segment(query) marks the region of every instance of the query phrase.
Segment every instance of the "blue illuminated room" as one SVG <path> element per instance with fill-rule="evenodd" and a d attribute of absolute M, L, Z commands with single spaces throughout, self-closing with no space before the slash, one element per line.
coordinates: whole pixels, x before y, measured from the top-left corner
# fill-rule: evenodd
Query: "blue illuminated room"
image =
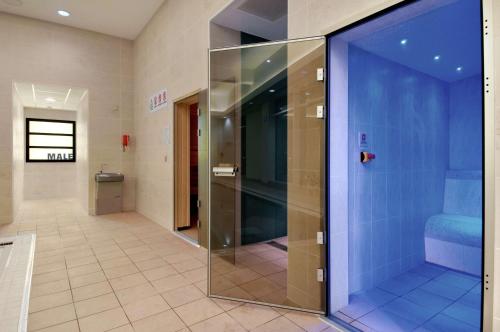
<path fill-rule="evenodd" d="M 329 120 L 328 195 L 329 203 L 330 269 L 329 312 L 331 319 L 353 331 L 481 331 L 483 238 L 483 108 L 481 22 L 480 2 L 472 0 L 419 1 L 364 21 L 332 34 L 329 38 Z"/>

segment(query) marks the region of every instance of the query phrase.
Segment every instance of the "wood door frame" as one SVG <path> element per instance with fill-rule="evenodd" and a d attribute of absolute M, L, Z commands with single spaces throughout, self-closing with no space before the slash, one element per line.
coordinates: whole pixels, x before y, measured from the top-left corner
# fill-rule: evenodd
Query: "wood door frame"
<path fill-rule="evenodd" d="M 174 135 L 173 143 L 174 147 L 174 200 L 174 220 L 173 227 L 174 232 L 178 232 L 178 228 L 190 226 L 190 149 L 190 106 L 199 103 L 199 99 L 198 92 L 174 101 L 173 123 L 174 125 L 173 131 Z M 184 223 L 180 223 L 181 219 L 183 219 Z M 199 242 L 199 236 L 196 242 Z"/>

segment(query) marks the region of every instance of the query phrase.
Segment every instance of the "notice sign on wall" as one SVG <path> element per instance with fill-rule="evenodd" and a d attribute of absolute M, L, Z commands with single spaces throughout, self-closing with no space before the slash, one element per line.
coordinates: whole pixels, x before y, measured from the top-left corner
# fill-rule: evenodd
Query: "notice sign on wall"
<path fill-rule="evenodd" d="M 166 89 L 163 90 L 151 96 L 149 102 L 149 111 L 152 112 L 156 112 L 160 110 L 165 107 L 166 107 L 167 103 L 167 93 Z"/>

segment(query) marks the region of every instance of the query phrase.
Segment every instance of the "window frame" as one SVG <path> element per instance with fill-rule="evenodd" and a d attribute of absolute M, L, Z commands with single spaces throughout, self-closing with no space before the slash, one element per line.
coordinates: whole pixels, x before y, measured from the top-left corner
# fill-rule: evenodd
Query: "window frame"
<path fill-rule="evenodd" d="M 77 158 L 76 149 L 76 121 L 68 120 L 54 120 L 50 119 L 30 118 L 25 118 L 25 162 L 28 163 L 75 163 Z M 73 157 L 72 159 L 52 160 L 48 160 L 31 159 L 29 155 L 30 149 L 37 148 L 43 148 L 47 149 L 56 148 L 63 148 L 70 149 L 67 147 L 41 146 L 31 146 L 29 143 L 29 139 L 30 135 L 38 135 L 57 136 L 72 137 L 72 143 Z M 30 132 L 30 122 L 38 122 L 61 123 L 68 123 L 72 125 L 73 133 L 71 134 L 64 134 L 44 132 Z"/>

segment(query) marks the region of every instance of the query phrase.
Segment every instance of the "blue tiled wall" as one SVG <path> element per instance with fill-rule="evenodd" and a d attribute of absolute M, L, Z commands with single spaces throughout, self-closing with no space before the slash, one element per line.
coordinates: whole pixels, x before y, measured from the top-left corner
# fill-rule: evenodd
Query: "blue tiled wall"
<path fill-rule="evenodd" d="M 449 91 L 448 84 L 393 62 L 388 61 L 350 45 L 349 50 L 349 246 L 349 292 L 367 289 L 390 277 L 424 262 L 424 225 L 429 216 L 442 212 L 445 174 L 448 167 L 449 113 Z M 358 132 L 367 133 L 369 151 L 376 154 L 376 158 L 372 163 L 363 165 L 359 161 Z"/>
<path fill-rule="evenodd" d="M 450 169 L 455 170 L 478 170 L 482 169 L 482 79 L 480 74 L 472 77 L 450 84 L 450 110 L 449 129 L 450 133 L 449 148 L 449 153 Z"/>

